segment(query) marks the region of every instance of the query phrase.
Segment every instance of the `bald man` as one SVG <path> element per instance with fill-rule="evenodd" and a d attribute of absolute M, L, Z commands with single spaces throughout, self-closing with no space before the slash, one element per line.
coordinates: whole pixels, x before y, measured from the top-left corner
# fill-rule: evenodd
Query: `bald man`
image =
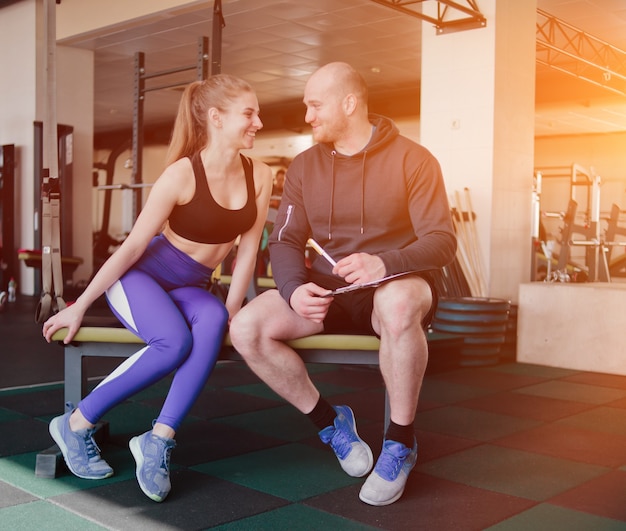
<path fill-rule="evenodd" d="M 400 498 L 418 454 L 413 422 L 429 354 L 425 331 L 435 310 L 437 297 L 432 276 L 453 260 L 457 246 L 439 162 L 423 147 L 400 135 L 394 123 L 388 118 L 368 113 L 368 89 L 361 75 L 349 64 L 336 62 L 321 67 L 309 79 L 304 90 L 305 120 L 311 126 L 315 145 L 297 156 L 289 166 L 283 197 L 270 240 L 270 258 L 277 287 L 253 299 L 233 319 L 230 330 L 233 343 L 253 371 L 277 393 L 309 418 L 317 426 L 321 440 L 332 448 L 343 470 L 354 478 L 369 475 L 360 490 L 360 500 L 371 505 L 388 505 Z M 371 474 L 374 461 L 371 449 L 358 435 L 354 413 L 348 405 L 331 405 L 320 394 L 310 378 L 303 361 L 284 341 L 320 333 L 349 333 L 376 334 L 380 339 L 380 369 L 389 395 L 390 419 L 381 453 Z M 334 288 L 376 280 L 396 273 L 409 273 L 375 287 L 328 296 Z M 316 254 L 309 269 L 305 262 L 306 242 L 311 236 L 332 257 L 330 261 Z"/>

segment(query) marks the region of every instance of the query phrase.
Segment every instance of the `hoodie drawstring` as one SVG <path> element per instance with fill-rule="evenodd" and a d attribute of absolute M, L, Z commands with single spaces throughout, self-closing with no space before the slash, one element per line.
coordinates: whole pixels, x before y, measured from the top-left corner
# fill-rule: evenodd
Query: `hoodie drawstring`
<path fill-rule="evenodd" d="M 328 223 L 328 240 L 330 241 L 332 238 L 332 222 L 334 203 L 335 176 L 335 157 L 337 152 L 333 149 L 331 152 L 331 182 L 330 203 Z"/>
<path fill-rule="evenodd" d="M 331 150 L 331 180 L 330 203 L 328 223 L 328 240 L 332 240 L 332 222 L 334 207 L 335 176 L 335 157 L 337 154 L 336 150 Z M 360 234 L 364 234 L 364 213 L 365 191 L 365 167 L 367 152 L 363 150 L 361 174 L 361 187 L 360 210 Z"/>

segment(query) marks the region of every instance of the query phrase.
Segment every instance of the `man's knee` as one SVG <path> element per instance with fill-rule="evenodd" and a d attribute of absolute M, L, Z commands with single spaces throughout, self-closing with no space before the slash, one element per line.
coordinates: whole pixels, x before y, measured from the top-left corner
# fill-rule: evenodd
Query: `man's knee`
<path fill-rule="evenodd" d="M 421 276 L 403 281 L 393 282 L 376 290 L 374 301 L 374 313 L 382 325 L 405 328 L 412 325 L 421 323 L 431 310 L 434 298 L 430 285 Z"/>
<path fill-rule="evenodd" d="M 265 315 L 263 300 L 267 295 L 262 294 L 251 301 L 237 312 L 231 321 L 230 326 L 230 337 L 233 345 L 242 355 L 246 355 L 247 351 L 254 345 L 259 338 L 263 329 L 264 321 L 270 316 Z"/>

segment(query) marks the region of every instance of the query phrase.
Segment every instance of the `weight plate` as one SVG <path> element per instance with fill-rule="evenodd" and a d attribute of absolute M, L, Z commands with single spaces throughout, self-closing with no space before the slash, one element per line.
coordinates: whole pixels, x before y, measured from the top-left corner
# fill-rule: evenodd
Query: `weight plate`
<path fill-rule="evenodd" d="M 443 309 L 473 312 L 478 311 L 487 311 L 491 312 L 508 311 L 510 306 L 510 302 L 502 299 L 470 297 L 461 297 L 457 298 L 441 298 L 438 302 L 438 307 Z"/>
<path fill-rule="evenodd" d="M 500 352 L 500 346 L 494 347 L 463 347 L 460 352 L 462 356 L 478 357 L 489 356 L 498 356 Z"/>
<path fill-rule="evenodd" d="M 433 330 L 441 332 L 445 332 L 461 334 L 495 334 L 497 333 L 504 334 L 505 330 L 505 325 L 495 324 L 486 325 L 474 324 L 474 325 L 450 323 L 438 321 L 433 321 L 432 326 Z"/>
<path fill-rule="evenodd" d="M 435 318 L 447 321 L 458 322 L 466 322 L 501 323 L 505 322 L 509 319 L 506 313 L 467 312 L 449 311 L 439 308 L 438 308 L 435 314 Z"/>
<path fill-rule="evenodd" d="M 495 334 L 491 336 L 468 336 L 464 338 L 464 343 L 467 345 L 500 345 L 505 344 L 505 337 L 500 334 Z"/>

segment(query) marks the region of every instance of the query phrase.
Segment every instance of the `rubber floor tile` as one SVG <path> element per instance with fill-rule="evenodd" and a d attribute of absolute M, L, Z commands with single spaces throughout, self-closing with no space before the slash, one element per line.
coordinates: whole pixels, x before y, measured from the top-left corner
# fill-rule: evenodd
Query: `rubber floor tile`
<path fill-rule="evenodd" d="M 36 500 L 37 498 L 26 492 L 3 481 L 0 481 L 0 508 L 29 503 Z"/>
<path fill-rule="evenodd" d="M 568 369 L 525 363 L 507 363 L 485 369 L 497 372 L 532 376 L 545 379 L 556 379 L 568 377 L 579 373 L 579 371 Z"/>
<path fill-rule="evenodd" d="M 259 383 L 262 381 L 243 363 L 228 361 L 218 361 L 208 381 L 207 385 L 213 387 L 229 387 L 239 385 L 250 385 Z"/>
<path fill-rule="evenodd" d="M 625 527 L 623 522 L 609 519 L 544 503 L 519 514 L 500 523 L 486 529 L 485 531 L 526 531 L 530 530 L 571 531 L 623 531 Z"/>
<path fill-rule="evenodd" d="M 378 368 L 372 369 L 368 367 L 356 366 L 347 366 L 343 367 L 339 366 L 336 370 L 313 374 L 312 379 L 314 383 L 333 383 L 344 387 L 348 382 L 351 387 L 358 388 L 364 388 L 373 389 L 379 387 L 384 389 L 384 383 L 380 372 Z"/>
<path fill-rule="evenodd" d="M 29 418 L 21 418 L 19 419 L 2 423 L 2 437 L 0 437 L 0 457 L 42 450 L 52 445 L 53 441 L 49 435 L 47 422 Z"/>
<path fill-rule="evenodd" d="M 518 374 L 513 374 L 481 369 L 476 370 L 464 370 L 442 373 L 432 378 L 437 381 L 444 381 L 457 384 L 477 387 L 497 391 L 509 390 L 543 382 L 544 379 L 530 375 Z"/>
<path fill-rule="evenodd" d="M 32 417 L 55 416 L 63 413 L 63 386 L 51 386 L 52 388 L 44 389 L 29 393 L 28 398 L 25 398 L 23 393 L 6 393 L 0 394 L 0 408 L 4 408 L 18 412 Z"/>
<path fill-rule="evenodd" d="M 616 435 L 609 437 L 596 431 L 585 430 L 562 424 L 548 424 L 492 441 L 495 444 L 526 451 L 533 452 L 574 461 L 609 467 L 617 467 L 626 464 L 626 436 Z"/>
<path fill-rule="evenodd" d="M 0 520 L 3 529 L 10 530 L 68 530 L 95 531 L 108 529 L 104 525 L 100 525 L 80 516 L 64 510 L 64 509 L 46 501 L 37 501 L 29 504 L 27 510 L 21 506 L 16 506 L 0 509 Z"/>
<path fill-rule="evenodd" d="M 374 507 L 361 502 L 358 497 L 360 486 L 351 487 L 307 500 L 306 504 L 322 510 L 384 529 L 396 531 L 477 531 L 520 512 L 534 505 L 534 502 L 516 497 L 477 488 L 414 472 L 410 474 L 403 496 L 395 503 L 382 507 Z"/>
<path fill-rule="evenodd" d="M 558 399 L 576 401 L 596 405 L 605 404 L 626 397 L 626 390 L 610 388 L 604 388 L 599 386 L 576 383 L 561 380 L 557 381 L 551 381 L 526 387 L 515 392 Z"/>
<path fill-rule="evenodd" d="M 255 412 L 251 412 L 219 419 L 215 421 L 237 427 L 248 431 L 265 435 L 269 437 L 274 437 L 289 441 L 296 441 L 314 435 L 318 431 L 310 420 L 290 405 L 287 405 L 276 408 Z"/>
<path fill-rule="evenodd" d="M 567 381 L 617 389 L 626 390 L 626 376 L 602 373 L 582 372 L 563 378 L 563 380 Z"/>
<path fill-rule="evenodd" d="M 603 406 L 559 420 L 557 424 L 566 424 L 584 429 L 593 430 L 606 434 L 614 434 L 626 436 L 626 410 L 619 408 Z"/>
<path fill-rule="evenodd" d="M 612 471 L 591 480 L 575 488 L 556 496 L 548 501 L 552 504 L 624 522 L 623 526 L 626 530 L 626 505 L 625 501 L 626 489 L 626 471 Z"/>
<path fill-rule="evenodd" d="M 205 390 L 198 398 L 190 410 L 190 415 L 203 419 L 211 419 L 239 414 L 251 411 L 255 411 L 284 405 L 284 401 L 279 398 L 266 398 L 235 392 L 229 389 L 223 388 L 219 389 Z M 153 406 L 158 403 L 152 402 Z"/>
<path fill-rule="evenodd" d="M 298 501 L 362 481 L 349 476 L 342 471 L 332 450 L 326 448 L 319 450 L 302 444 L 291 444 L 196 466 L 194 470 L 240 484 L 247 487 L 292 501 Z"/>
<path fill-rule="evenodd" d="M 156 503 L 145 496 L 138 487 L 136 479 L 87 491 L 82 491 L 56 497 L 52 501 L 67 510 L 106 525 L 108 529 L 142 531 L 165 529 L 188 530 L 207 529 L 227 522 L 244 518 L 285 505 L 285 501 L 220 479 L 188 470 L 182 470 L 171 473 L 172 490 L 164 503 Z"/>
<path fill-rule="evenodd" d="M 607 405 L 612 406 L 610 407 L 615 407 L 619 408 L 626 409 L 626 397 L 609 403 Z"/>
<path fill-rule="evenodd" d="M 416 468 L 420 472 L 460 483 L 501 493 L 537 501 L 543 501 L 601 475 L 609 470 L 604 467 L 574 462 L 512 449 L 488 445 L 482 445 L 422 464 L 418 463 Z"/>
<path fill-rule="evenodd" d="M 464 401 L 458 404 L 460 406 L 513 416 L 547 422 L 557 420 L 593 408 L 594 405 L 583 403 L 513 392 L 504 392 L 493 395 L 479 397 Z"/>
<path fill-rule="evenodd" d="M 248 453 L 284 444 L 284 440 L 248 431 L 235 426 L 231 426 L 217 422 L 199 421 L 197 422 L 183 424 L 176 435 L 177 446 L 171 455 L 172 462 L 189 467 L 195 465 Z"/>
<path fill-rule="evenodd" d="M 426 379 L 423 383 L 420 394 L 420 403 L 424 402 L 440 404 L 451 404 L 481 396 L 492 395 L 494 391 L 487 389 L 473 386 L 447 382 L 442 380 L 436 381 L 432 379 Z"/>
<path fill-rule="evenodd" d="M 213 531 L 269 531 L 288 530 L 309 531 L 330 530 L 353 531 L 362 531 L 375 530 L 380 528 L 370 526 L 347 520 L 341 517 L 298 504 L 294 504 L 234 522 L 215 527 Z"/>
<path fill-rule="evenodd" d="M 417 430 L 416 435 L 418 446 L 418 462 L 422 463 L 448 455 L 476 446 L 480 443 L 475 440 L 458 437 L 442 434 L 427 431 Z"/>
<path fill-rule="evenodd" d="M 538 421 L 454 406 L 440 408 L 417 413 L 415 423 L 418 428 L 422 430 L 464 438 L 473 439 L 480 441 L 488 441 L 508 435 L 512 433 L 529 429 L 539 424 Z"/>

